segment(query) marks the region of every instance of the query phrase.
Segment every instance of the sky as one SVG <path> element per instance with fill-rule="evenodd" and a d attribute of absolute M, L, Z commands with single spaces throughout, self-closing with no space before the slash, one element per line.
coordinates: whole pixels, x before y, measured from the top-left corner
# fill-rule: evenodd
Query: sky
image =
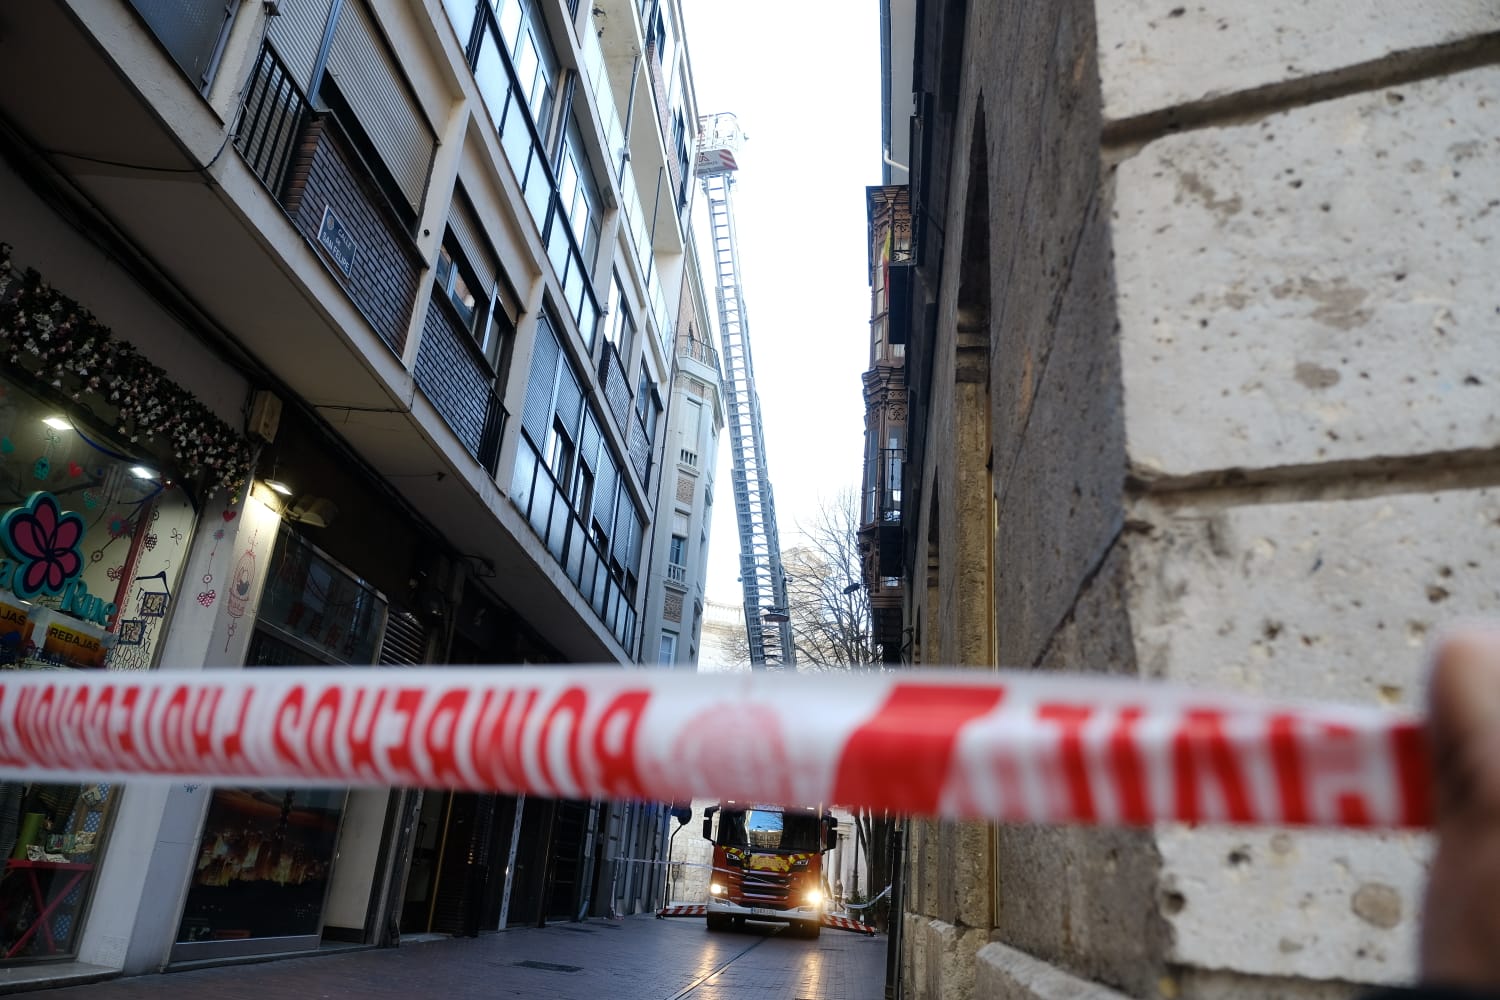
<path fill-rule="evenodd" d="M 770 6 L 709 0 L 681 0 L 700 114 L 734 112 L 747 138 L 737 157 L 739 169 L 733 195 L 744 307 L 782 551 L 797 545 L 799 525 L 813 525 L 820 507 L 846 489 L 857 489 L 862 472 L 863 408 L 861 377 L 868 365 L 870 300 L 866 256 L 865 187 L 881 183 L 879 5 L 873 0 L 808 0 L 790 21 Z M 739 604 L 743 597 L 738 577 L 739 544 L 730 471 L 732 451 L 727 435 L 720 442 L 706 592 L 709 600 Z M 706 211 L 700 187 L 694 212 Z M 712 271 L 705 271 L 713 311 Z"/>

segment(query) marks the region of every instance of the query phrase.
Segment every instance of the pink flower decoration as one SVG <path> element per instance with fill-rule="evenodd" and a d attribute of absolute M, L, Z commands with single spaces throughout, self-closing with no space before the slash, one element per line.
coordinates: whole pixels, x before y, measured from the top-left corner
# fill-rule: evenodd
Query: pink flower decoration
<path fill-rule="evenodd" d="M 39 491 L 31 496 L 25 505 L 13 509 L 0 518 L 0 538 L 19 564 L 12 578 L 12 589 L 23 599 L 42 593 L 58 596 L 67 581 L 81 572 L 83 565 L 80 544 L 86 527 L 82 516 L 73 512 L 62 512 L 52 494 Z"/>

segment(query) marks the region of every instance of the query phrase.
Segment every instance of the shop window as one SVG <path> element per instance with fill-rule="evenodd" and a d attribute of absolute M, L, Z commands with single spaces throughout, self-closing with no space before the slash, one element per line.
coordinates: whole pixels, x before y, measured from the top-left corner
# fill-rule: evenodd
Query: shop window
<path fill-rule="evenodd" d="M 0 669 L 145 670 L 155 665 L 167 617 L 176 598 L 195 519 L 191 504 L 150 463 L 121 457 L 129 450 L 95 432 L 78 414 L 42 400 L 18 382 L 0 377 Z M 75 954 L 96 870 L 105 846 L 117 789 L 110 784 L 6 781 L 0 788 L 0 967 L 23 961 L 65 959 Z"/>

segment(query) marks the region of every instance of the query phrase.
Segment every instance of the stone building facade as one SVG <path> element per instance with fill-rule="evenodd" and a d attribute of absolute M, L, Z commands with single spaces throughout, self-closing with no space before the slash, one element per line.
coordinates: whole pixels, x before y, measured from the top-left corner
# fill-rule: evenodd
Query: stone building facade
<path fill-rule="evenodd" d="M 1140 1 L 1002 5 L 947 0 L 905 5 L 885 3 L 888 64 L 914 66 L 913 99 L 888 90 L 889 137 L 888 183 L 910 183 L 915 278 L 909 315 L 905 573 L 914 662 L 1113 673 L 1271 695 L 1414 707 L 1421 703 L 1424 644 L 1445 621 L 1500 611 L 1493 567 L 1500 556 L 1500 353 L 1493 348 L 1500 307 L 1491 277 L 1500 155 L 1500 11 L 1479 2 L 1413 9 L 1379 2 L 1155 5 Z M 1411 977 L 1428 842 L 1420 835 L 1219 828 L 1053 829 L 913 822 L 909 828 L 901 996 L 1338 997 Z"/>

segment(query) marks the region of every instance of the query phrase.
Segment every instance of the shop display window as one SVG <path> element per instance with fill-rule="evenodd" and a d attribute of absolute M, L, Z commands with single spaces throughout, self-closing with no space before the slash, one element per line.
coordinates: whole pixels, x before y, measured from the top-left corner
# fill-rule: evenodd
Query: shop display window
<path fill-rule="evenodd" d="M 153 667 L 196 519 L 190 501 L 158 470 L 99 433 L 77 412 L 45 401 L 12 380 L 0 377 L 0 669 L 142 670 Z M 64 958 L 76 953 L 80 927 L 118 789 L 107 784 L 0 783 L 0 965 L 23 960 Z"/>

